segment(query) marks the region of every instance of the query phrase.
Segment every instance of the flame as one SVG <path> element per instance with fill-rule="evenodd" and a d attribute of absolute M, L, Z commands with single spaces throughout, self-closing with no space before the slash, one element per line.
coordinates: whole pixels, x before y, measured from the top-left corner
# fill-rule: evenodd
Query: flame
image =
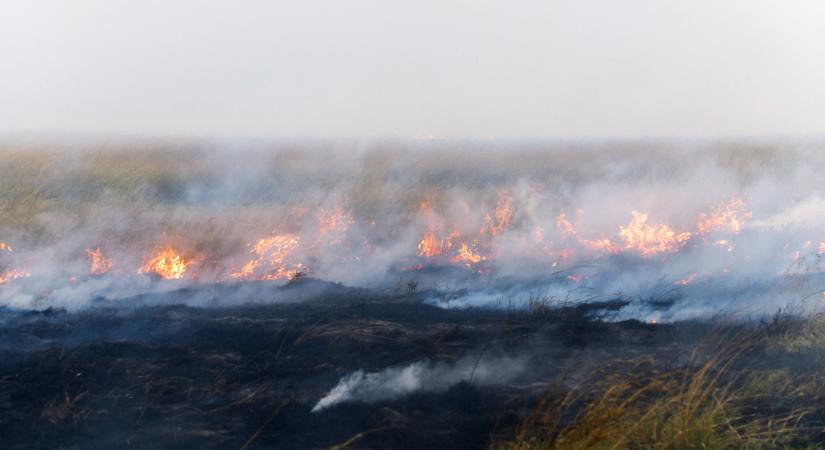
<path fill-rule="evenodd" d="M 663 252 L 672 252 L 677 251 L 692 237 L 690 232 L 677 233 L 672 229 L 666 225 L 662 224 L 658 225 L 650 225 L 646 223 L 649 215 L 636 211 L 632 211 L 632 218 L 630 224 L 626 227 L 620 227 L 619 234 L 625 249 L 638 251 L 642 256 L 648 257 Z"/>
<path fill-rule="evenodd" d="M 27 277 L 31 275 L 30 273 L 24 270 L 16 269 L 8 269 L 0 272 L 0 285 L 5 284 L 12 280 Z M 14 252 L 13 248 L 9 245 L 3 242 L 0 242 L 0 250 L 4 250 L 10 253 Z"/>
<path fill-rule="evenodd" d="M 459 263 L 463 263 L 469 267 L 475 264 L 477 264 L 485 260 L 486 257 L 472 251 L 466 243 L 461 243 L 460 247 L 456 255 L 453 259 L 453 262 Z"/>
<path fill-rule="evenodd" d="M 725 231 L 734 234 L 738 234 L 743 224 L 752 217 L 752 213 L 747 211 L 745 202 L 741 198 L 735 197 L 728 202 L 719 204 L 710 214 L 701 213 L 698 219 L 697 230 L 700 235 L 704 235 L 719 230 Z"/>
<path fill-rule="evenodd" d="M 500 192 L 498 201 L 492 217 L 488 214 L 484 217 L 488 225 L 487 230 L 491 236 L 496 236 L 509 228 L 514 211 L 512 205 L 512 197 L 504 192 Z"/>
<path fill-rule="evenodd" d="M 109 272 L 113 265 L 113 261 L 102 253 L 99 247 L 93 249 L 86 249 L 86 252 L 90 260 L 90 266 L 89 273 L 92 275 L 103 275 Z"/>
<path fill-rule="evenodd" d="M 574 237 L 583 245 L 593 250 L 611 253 L 618 253 L 623 249 L 609 238 L 605 237 L 593 240 L 585 239 L 579 237 L 576 227 L 565 217 L 567 216 L 563 213 L 559 215 L 556 221 L 556 226 L 563 238 Z M 577 216 L 578 214 L 582 211 L 577 211 Z"/>
<path fill-rule="evenodd" d="M 434 231 L 431 226 L 418 245 L 418 256 L 422 257 L 431 258 L 438 256 L 442 254 L 442 242 L 436 238 Z"/>
<path fill-rule="evenodd" d="M 342 207 L 337 206 L 330 209 L 319 209 L 315 215 L 318 225 L 317 237 L 313 245 L 324 243 L 328 245 L 337 245 L 342 243 L 350 226 L 354 224 L 351 211 L 345 212 Z"/>
<path fill-rule="evenodd" d="M 0 285 L 5 284 L 10 281 L 16 279 L 28 277 L 31 275 L 29 272 L 23 270 L 15 269 L 10 269 L 0 273 Z"/>
<path fill-rule="evenodd" d="M 184 260 L 172 247 L 167 247 L 162 249 L 149 259 L 139 268 L 138 273 L 143 274 L 153 274 L 165 279 L 181 279 L 186 271 L 190 261 Z"/>
<path fill-rule="evenodd" d="M 590 240 L 581 240 L 582 244 L 594 250 L 607 252 L 615 254 L 621 252 L 621 246 L 614 243 L 611 239 L 607 238 L 600 238 L 602 239 Z"/>
<path fill-rule="evenodd" d="M 817 253 L 820 254 L 825 254 L 825 241 L 818 243 L 817 248 Z"/>
<path fill-rule="evenodd" d="M 582 212 L 577 209 L 571 217 L 560 213 L 555 221 L 557 233 L 545 233 L 553 224 L 541 222 L 532 214 L 533 208 L 524 208 L 524 234 L 510 233 L 522 225 L 521 216 L 514 226 L 514 211 L 521 206 L 508 190 L 500 190 L 494 209 L 485 215 L 483 209 L 474 209 L 465 204 L 466 211 L 448 216 L 466 218 L 466 222 L 453 223 L 434 212 L 432 199 L 425 199 L 420 203 L 414 223 L 423 225 L 416 251 L 412 249 L 404 256 L 411 257 L 413 252 L 419 257 L 476 269 L 481 265 L 490 270 L 487 263 L 505 255 L 528 255 L 542 265 L 555 267 L 569 260 L 623 252 L 632 252 L 644 257 L 681 250 L 688 243 L 706 246 L 717 246 L 731 252 L 737 250 L 732 241 L 752 215 L 742 199 L 735 197 L 714 207 L 699 215 L 694 228 L 681 232 L 665 224 L 649 224 L 647 212 L 632 211 L 629 223 L 615 232 L 585 237 L 578 229 Z M 352 211 L 346 204 L 312 210 L 307 206 L 296 207 L 297 215 L 315 221 L 306 234 L 273 234 L 249 245 L 250 259 L 239 261 L 223 278 L 267 280 L 286 279 L 306 270 L 306 266 L 296 257 L 323 258 L 322 246 L 342 245 L 353 252 L 347 263 L 360 263 L 360 256 L 375 251 L 366 234 L 352 233 L 355 222 Z M 174 280 L 192 276 L 193 268 L 201 267 L 199 259 L 185 259 L 169 246 L 158 250 L 141 262 L 137 272 Z M 90 275 L 103 275 L 112 271 L 113 261 L 104 255 L 100 247 L 86 249 Z M 30 275 L 24 270 L 0 271 L 0 283 Z M 825 241 L 804 243 L 807 251 L 825 255 Z M 0 256 L 12 252 L 12 247 L 0 241 Z M 675 283 L 689 284 L 695 274 Z M 375 221 L 364 221 L 364 225 L 376 225 Z M 213 267 L 219 267 L 219 261 L 214 261 Z"/>
<path fill-rule="evenodd" d="M 299 245 L 301 238 L 295 234 L 280 234 L 259 240 L 252 248 L 250 252 L 254 255 L 254 259 L 250 260 L 240 269 L 230 274 L 230 278 L 241 279 L 255 279 L 268 281 L 292 278 L 299 273 L 304 272 L 307 268 L 301 263 L 294 263 L 289 260 L 291 255 Z"/>
<path fill-rule="evenodd" d="M 693 273 L 688 276 L 682 279 L 675 281 L 674 284 L 679 285 L 685 286 L 690 284 L 693 282 L 697 275 L 696 273 Z"/>
<path fill-rule="evenodd" d="M 724 239 L 720 239 L 720 240 L 715 241 L 713 245 L 719 247 L 725 248 L 728 252 L 732 252 L 736 249 L 735 245 L 728 240 Z"/>
<path fill-rule="evenodd" d="M 563 238 L 565 238 L 577 235 L 577 232 L 575 227 L 566 217 L 565 213 L 561 213 L 558 217 L 556 221 L 556 226 Z"/>
<path fill-rule="evenodd" d="M 443 253 L 443 242 L 437 238 L 436 231 L 438 220 L 430 205 L 431 201 L 429 198 L 422 201 L 419 206 L 420 213 L 426 221 L 427 225 L 427 230 L 417 246 L 417 254 L 419 257 L 432 258 L 439 256 Z"/>
<path fill-rule="evenodd" d="M 535 243 L 540 244 L 544 242 L 544 232 L 541 226 L 537 225 L 536 225 L 533 230 L 533 238 L 535 242 Z"/>

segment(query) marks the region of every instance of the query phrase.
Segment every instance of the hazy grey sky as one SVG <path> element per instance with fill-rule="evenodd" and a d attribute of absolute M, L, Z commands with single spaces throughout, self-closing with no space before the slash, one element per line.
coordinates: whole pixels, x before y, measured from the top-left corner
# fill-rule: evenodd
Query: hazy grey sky
<path fill-rule="evenodd" d="M 350 0 L 346 1 L 66 0 L 3 0 L 0 15 L 0 133 L 70 132 L 269 137 L 286 136 L 363 137 L 377 136 L 512 137 L 711 136 L 738 134 L 822 133 L 825 112 L 825 0 L 706 0 L 432 1 Z"/>

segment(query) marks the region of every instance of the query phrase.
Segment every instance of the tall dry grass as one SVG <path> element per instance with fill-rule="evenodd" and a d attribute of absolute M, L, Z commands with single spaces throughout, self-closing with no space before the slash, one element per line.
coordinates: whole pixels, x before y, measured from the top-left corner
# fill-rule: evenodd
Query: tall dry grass
<path fill-rule="evenodd" d="M 547 395 L 517 429 L 512 439 L 495 443 L 491 448 L 503 450 L 572 449 L 653 449 L 818 448 L 816 442 L 822 442 L 825 420 L 825 375 L 824 348 L 825 322 L 819 315 L 801 322 L 790 318 L 779 318 L 772 323 L 753 329 L 730 327 L 712 334 L 694 349 L 685 362 L 672 367 L 650 358 L 638 361 L 614 363 L 587 379 L 549 390 Z"/>

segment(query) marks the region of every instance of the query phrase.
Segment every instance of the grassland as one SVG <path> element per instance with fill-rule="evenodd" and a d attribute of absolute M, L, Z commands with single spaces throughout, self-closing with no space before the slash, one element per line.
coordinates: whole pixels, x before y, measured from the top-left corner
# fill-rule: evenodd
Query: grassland
<path fill-rule="evenodd" d="M 446 310 L 428 305 L 426 295 L 403 285 L 396 291 L 335 287 L 321 296 L 300 286 L 317 280 L 300 279 L 286 286 L 300 302 L 278 305 L 279 290 L 250 291 L 252 305 L 215 308 L 174 306 L 177 298 L 204 286 L 189 286 L 163 294 L 162 306 L 147 306 L 141 297 L 73 312 L 0 310 L 0 440 L 4 448 L 374 448 L 625 449 L 820 448 L 825 446 L 825 316 L 777 313 L 772 319 L 693 321 L 666 324 L 600 321 L 596 312 L 611 305 L 561 305 L 537 300 L 524 309 Z M 209 145 L 156 143 L 70 148 L 3 146 L 0 153 L 0 241 L 11 241 L 17 249 L 57 248 L 73 256 L 98 239 L 137 255 L 164 239 L 174 239 L 206 256 L 244 252 L 250 239 L 275 229 L 290 229 L 297 210 L 345 199 L 358 223 L 382 222 L 374 242 L 393 242 L 426 198 L 439 213 L 449 214 L 457 191 L 493 205 L 502 186 L 547 192 L 549 221 L 560 207 L 574 207 L 579 191 L 593 184 L 638 188 L 668 180 L 678 185 L 710 160 L 733 186 L 754 186 L 766 178 L 787 176 L 809 155 L 764 145 L 729 144 L 698 154 L 660 151 L 658 144 L 630 144 L 571 149 L 527 144 L 508 150 L 483 146 L 418 148 L 414 154 L 400 143 L 386 142 L 356 148 L 282 142 L 277 152 L 259 148 L 239 152 L 215 151 Z M 343 377 L 359 369 L 374 372 L 422 361 L 450 364 L 468 357 L 484 358 L 496 354 L 518 355 L 529 361 L 530 370 L 512 382 L 481 386 L 469 377 L 443 391 L 414 393 L 370 403 L 350 401 L 316 414 L 309 411 Z"/>

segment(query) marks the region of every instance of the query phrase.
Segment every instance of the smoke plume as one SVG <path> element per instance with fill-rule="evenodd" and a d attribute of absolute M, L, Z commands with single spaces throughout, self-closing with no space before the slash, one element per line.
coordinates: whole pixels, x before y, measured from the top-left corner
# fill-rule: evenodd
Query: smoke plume
<path fill-rule="evenodd" d="M 454 364 L 436 363 L 421 361 L 402 367 L 392 367 L 378 372 L 366 373 L 360 370 L 343 377 L 335 387 L 313 407 L 312 412 L 318 412 L 344 402 L 355 401 L 371 403 L 398 398 L 418 391 L 427 392 L 440 392 L 461 381 L 466 381 L 480 385 L 504 383 L 509 382 L 523 373 L 526 367 L 525 359 L 505 358 L 495 359 L 464 358 Z"/>

